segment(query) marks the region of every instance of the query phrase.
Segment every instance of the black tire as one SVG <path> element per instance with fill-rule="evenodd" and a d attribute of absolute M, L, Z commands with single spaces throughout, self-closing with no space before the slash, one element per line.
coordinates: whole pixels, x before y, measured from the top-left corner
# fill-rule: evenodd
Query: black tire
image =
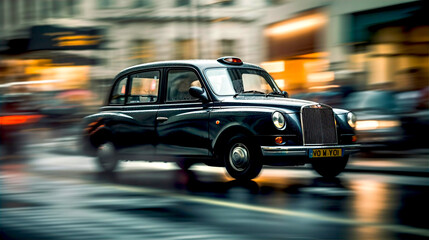
<path fill-rule="evenodd" d="M 331 158 L 321 159 L 315 160 L 312 164 L 313 169 L 319 174 L 323 177 L 328 178 L 333 178 L 340 174 L 345 168 L 347 164 L 349 157 L 350 156 L 343 156 L 345 157 L 337 158 Z"/>
<path fill-rule="evenodd" d="M 224 150 L 224 161 L 226 169 L 230 176 L 238 180 L 250 180 L 258 176 L 262 168 L 261 153 L 257 146 L 250 141 L 249 138 L 244 135 L 238 135 L 231 138 L 227 143 Z"/>
<path fill-rule="evenodd" d="M 112 172 L 116 170 L 119 162 L 116 155 L 116 150 L 115 146 L 112 142 L 108 141 L 98 146 L 97 151 L 97 162 L 100 169 L 104 172 Z"/>

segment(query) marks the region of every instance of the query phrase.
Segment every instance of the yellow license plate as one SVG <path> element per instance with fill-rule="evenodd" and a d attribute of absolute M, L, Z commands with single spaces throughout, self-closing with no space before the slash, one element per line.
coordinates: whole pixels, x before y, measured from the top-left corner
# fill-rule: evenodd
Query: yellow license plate
<path fill-rule="evenodd" d="M 315 158 L 332 157 L 342 157 L 342 149 L 340 148 L 335 148 L 331 149 L 311 149 L 309 152 L 309 157 L 311 158 Z"/>

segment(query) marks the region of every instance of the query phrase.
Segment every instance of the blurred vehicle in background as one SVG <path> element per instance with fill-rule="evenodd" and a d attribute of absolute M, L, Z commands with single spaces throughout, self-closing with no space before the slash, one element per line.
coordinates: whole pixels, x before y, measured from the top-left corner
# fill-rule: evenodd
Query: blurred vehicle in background
<path fill-rule="evenodd" d="M 411 130 L 413 121 L 406 112 L 413 108 L 410 107 L 411 102 L 403 99 L 406 95 L 402 95 L 402 98 L 396 92 L 385 90 L 371 90 L 352 93 L 346 98 L 344 107 L 347 107 L 357 115 L 356 130 L 358 142 L 362 144 L 362 150 L 404 149 L 415 148 L 416 132 Z M 411 94 L 409 93 L 401 93 L 404 94 Z"/>
<path fill-rule="evenodd" d="M 405 134 L 408 138 L 408 144 L 414 147 L 429 147 L 429 142 L 425 139 L 429 133 L 429 86 L 420 90 L 410 91 L 398 93 L 396 95 L 396 102 L 399 108 L 399 114 L 400 114 Z"/>
<path fill-rule="evenodd" d="M 397 92 L 386 90 L 372 90 L 355 92 L 336 90 L 338 91 L 331 91 L 300 93 L 292 96 L 294 98 L 303 99 L 327 104 L 333 107 L 349 109 L 353 111 L 357 117 L 357 121 L 356 130 L 358 138 L 358 142 L 362 144 L 362 150 L 408 149 L 429 147 L 429 142 L 424 140 L 429 132 L 429 87 L 420 90 Z"/>
<path fill-rule="evenodd" d="M 44 116 L 40 123 L 45 127 L 55 127 L 58 125 L 72 125 L 78 122 L 85 116 L 96 111 L 94 103 L 95 96 L 90 90 L 75 89 L 73 90 L 44 92 L 40 93 L 37 105 L 40 113 Z"/>
<path fill-rule="evenodd" d="M 39 121 L 41 116 L 35 108 L 32 101 L 32 94 L 28 93 L 13 93 L 11 94 L 7 94 L 0 96 L 0 140 L 2 155 L 13 155 L 17 154 L 22 143 L 20 136 L 21 131 L 26 128 Z"/>

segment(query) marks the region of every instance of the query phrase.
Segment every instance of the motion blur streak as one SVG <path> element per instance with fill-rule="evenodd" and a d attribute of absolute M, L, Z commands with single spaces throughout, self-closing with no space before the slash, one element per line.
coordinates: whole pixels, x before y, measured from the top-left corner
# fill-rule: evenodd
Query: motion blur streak
<path fill-rule="evenodd" d="M 33 123 L 37 121 L 37 120 L 41 118 L 41 115 L 13 115 L 11 116 L 6 116 L 0 117 L 0 125 L 14 125 L 28 123 Z"/>
<path fill-rule="evenodd" d="M 395 225 L 383 224 L 378 221 L 359 221 L 342 218 L 338 218 L 320 214 L 276 208 L 231 202 L 209 198 L 179 194 L 168 191 L 142 187 L 138 187 L 124 186 L 112 184 L 104 184 L 83 180 L 75 180 L 73 182 L 82 184 L 87 183 L 95 184 L 101 187 L 118 189 L 123 191 L 147 194 L 158 197 L 179 199 L 183 201 L 224 207 L 256 212 L 278 215 L 297 217 L 310 219 L 318 221 L 365 227 L 388 230 L 393 232 L 411 234 L 427 237 L 429 237 L 429 230 L 401 225 Z M 372 199 L 357 199 L 358 203 L 367 205 Z M 48 177 L 58 181 L 63 180 L 63 178 L 57 177 Z M 372 193 L 364 193 L 365 196 L 375 196 L 378 194 Z M 367 189 L 370 185 L 367 184 L 360 186 Z M 374 209 L 368 209 L 367 213 L 371 214 Z M 372 189 L 377 190 L 377 188 L 369 187 Z M 360 207 L 356 209 L 366 209 Z M 365 217 L 369 217 L 363 213 Z"/>

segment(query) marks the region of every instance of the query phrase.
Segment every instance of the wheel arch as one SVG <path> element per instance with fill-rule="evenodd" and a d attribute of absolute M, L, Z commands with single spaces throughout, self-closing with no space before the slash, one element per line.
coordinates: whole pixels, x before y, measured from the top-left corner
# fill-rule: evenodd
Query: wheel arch
<path fill-rule="evenodd" d="M 106 141 L 109 140 L 113 142 L 113 144 L 115 144 L 113 141 L 113 134 L 111 129 L 107 127 L 102 125 L 91 133 L 88 138 L 89 143 L 92 147 L 93 149 L 97 149 L 98 145 L 99 146 Z"/>
<path fill-rule="evenodd" d="M 222 161 L 221 156 L 223 156 L 223 148 L 227 143 L 230 138 L 239 134 L 247 136 L 251 138 L 252 138 L 256 135 L 254 133 L 242 126 L 238 125 L 234 125 L 227 128 L 226 128 L 219 133 L 217 137 L 213 142 L 213 154 L 217 160 L 218 160 Z"/>

